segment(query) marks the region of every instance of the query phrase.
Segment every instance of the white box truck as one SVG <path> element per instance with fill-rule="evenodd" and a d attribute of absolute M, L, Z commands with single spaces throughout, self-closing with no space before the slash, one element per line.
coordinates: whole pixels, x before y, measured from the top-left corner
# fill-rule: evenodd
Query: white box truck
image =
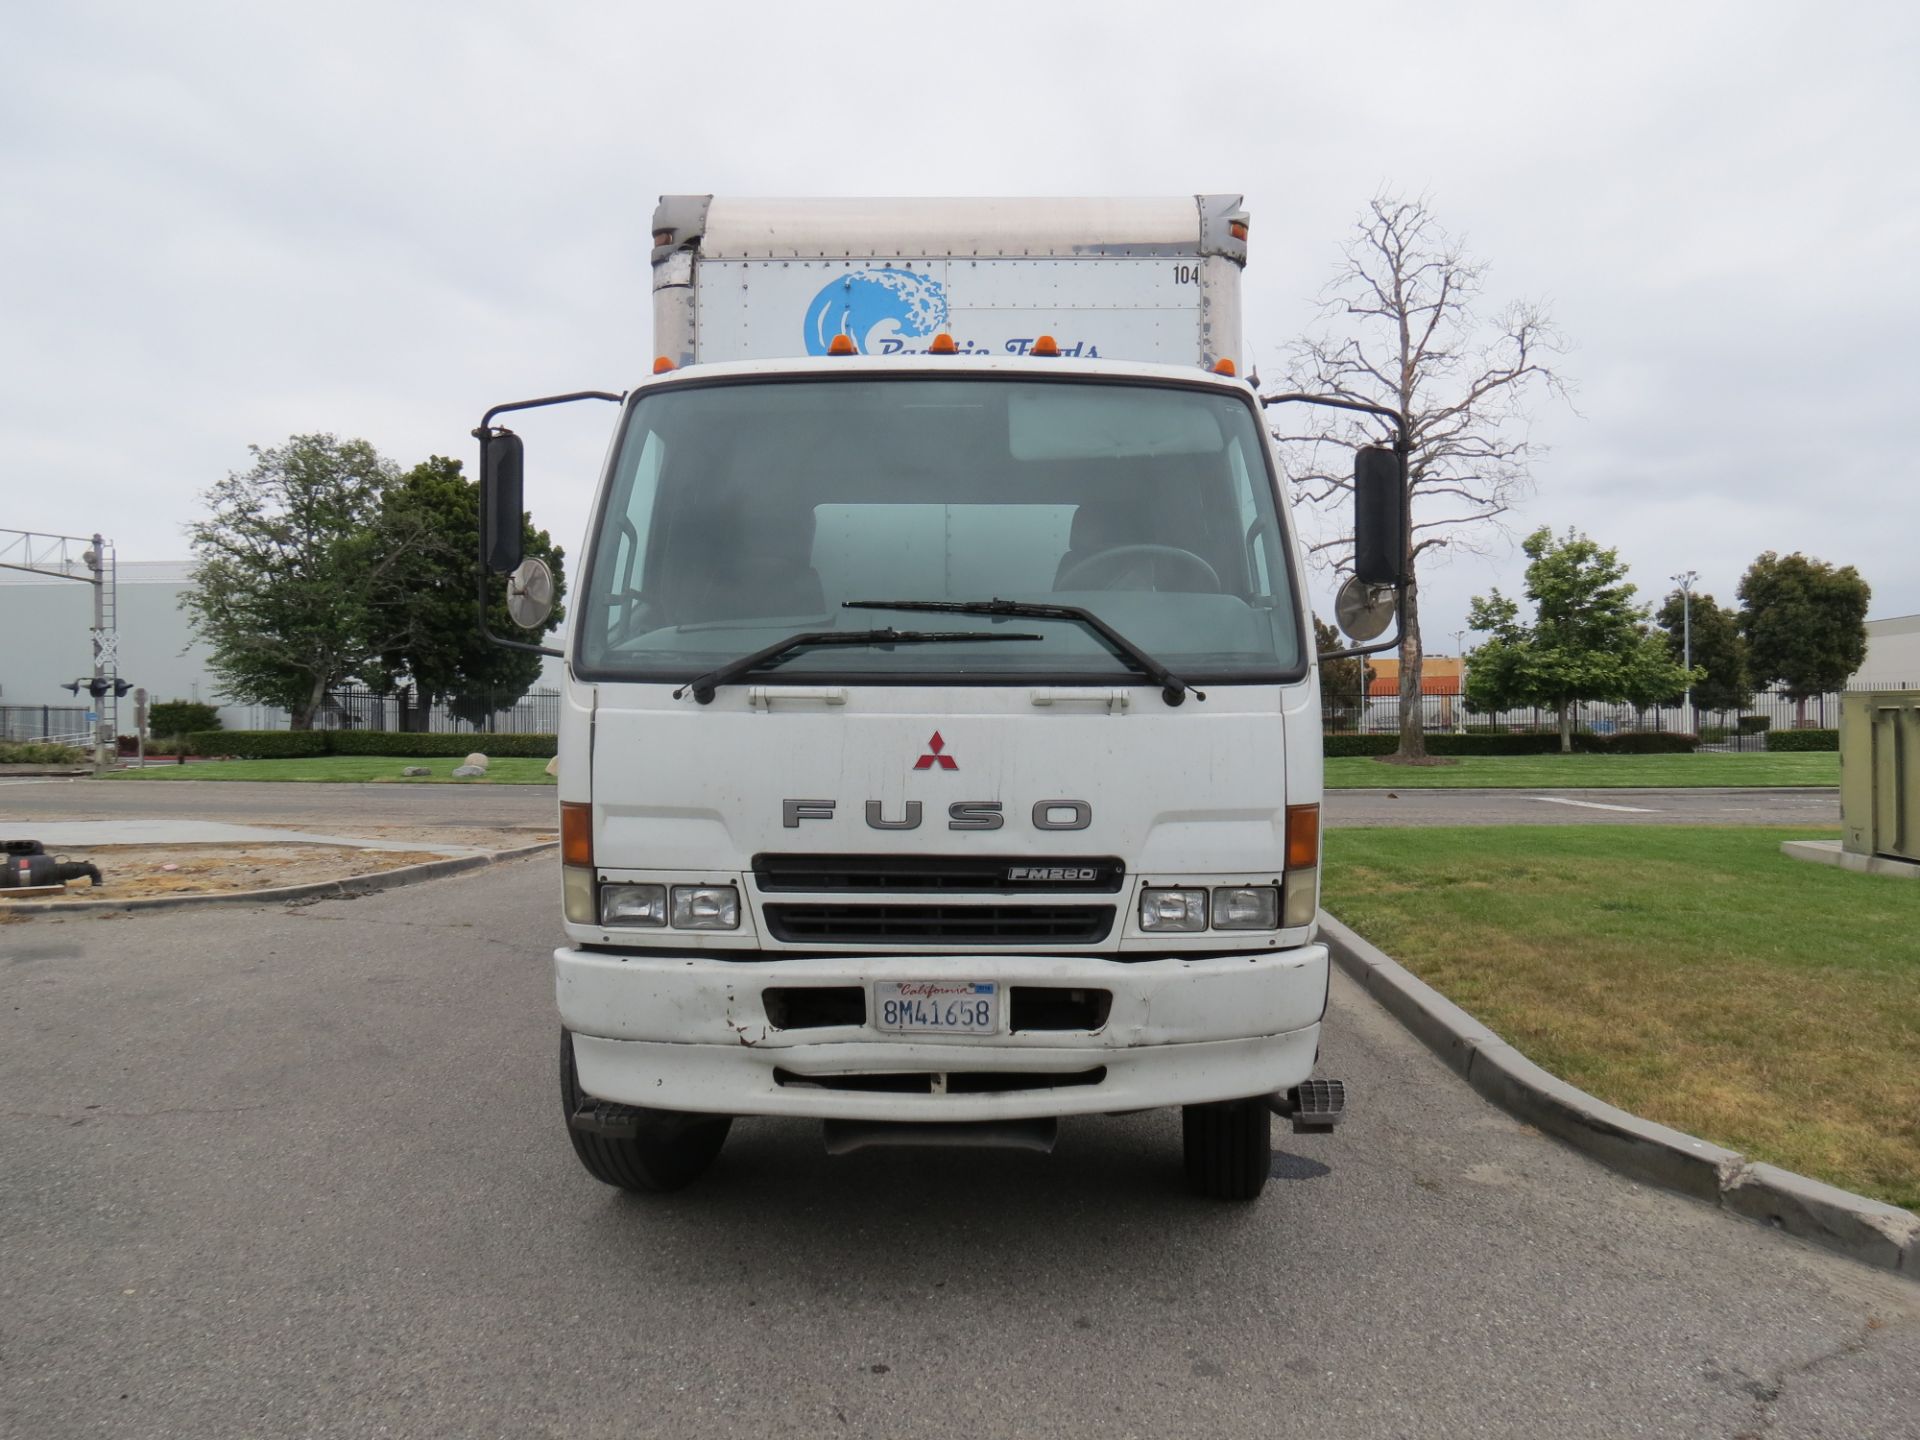
<path fill-rule="evenodd" d="M 1050 1146 L 1060 1117 L 1181 1106 L 1188 1180 L 1203 1195 L 1249 1200 L 1265 1185 L 1272 1113 L 1327 1130 L 1344 1110 L 1340 1083 L 1315 1079 L 1329 958 L 1316 936 L 1322 748 L 1316 664 L 1298 547 L 1258 396 L 1241 376 L 1240 282 L 1249 226 L 1238 195 L 1165 200 L 662 200 L 654 223 L 654 373 L 626 393 L 582 392 L 494 407 L 482 422 L 482 613 L 488 572 L 511 573 L 510 609 L 523 624 L 545 619 L 541 567 L 520 557 L 524 450 L 502 414 L 586 398 L 620 405 L 572 596 L 559 750 L 564 946 L 554 953 L 563 1116 L 581 1163 L 602 1182 L 645 1191 L 683 1186 L 713 1162 L 736 1115 L 819 1119 L 835 1152 L 884 1143 Z M 1404 523 L 1398 453 L 1369 447 L 1357 467 L 1358 635 L 1392 615 Z"/>

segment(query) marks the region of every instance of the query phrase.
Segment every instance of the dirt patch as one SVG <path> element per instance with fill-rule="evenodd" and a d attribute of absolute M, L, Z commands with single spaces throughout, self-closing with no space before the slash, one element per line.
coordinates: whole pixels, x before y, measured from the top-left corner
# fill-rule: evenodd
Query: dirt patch
<path fill-rule="evenodd" d="M 132 899 L 158 896 L 246 891 L 345 879 L 446 857 L 446 851 L 374 851 L 343 846 L 268 843 L 243 846 L 207 845 L 163 845 L 72 847 L 60 852 L 64 859 L 92 861 L 102 872 L 104 883 L 96 889 L 84 879 L 70 883 L 64 896 L 44 897 L 55 900 Z M 7 902 L 0 898 L 0 916 L 5 914 Z"/>

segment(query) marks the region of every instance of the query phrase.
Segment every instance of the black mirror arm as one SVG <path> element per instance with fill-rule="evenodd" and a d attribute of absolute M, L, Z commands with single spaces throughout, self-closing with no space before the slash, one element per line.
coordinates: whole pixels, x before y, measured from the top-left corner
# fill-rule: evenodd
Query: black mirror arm
<path fill-rule="evenodd" d="M 1388 420 L 1394 428 L 1393 449 L 1404 461 L 1411 451 L 1407 423 L 1403 413 L 1389 407 L 1338 397 L 1317 395 L 1300 391 L 1260 397 L 1262 407 L 1285 403 L 1302 403 L 1369 414 Z M 1388 639 L 1320 654 L 1321 661 L 1363 657 L 1399 647 L 1404 636 L 1401 606 L 1396 602 L 1395 633 Z M 1397 593 L 1404 590 L 1404 583 L 1394 587 Z"/>
<path fill-rule="evenodd" d="M 1391 422 L 1394 428 L 1393 450 L 1404 457 L 1410 452 L 1407 422 L 1402 413 L 1389 407 L 1337 397 L 1317 395 L 1300 392 L 1288 393 L 1259 397 L 1262 407 L 1285 403 L 1302 403 L 1375 415 Z"/>
<path fill-rule="evenodd" d="M 487 440 L 493 434 L 495 418 L 506 413 L 586 400 L 599 400 L 622 404 L 626 395 L 599 391 L 582 391 L 496 405 L 486 412 L 479 426 L 470 433 L 480 442 L 481 452 L 480 476 L 483 484 L 482 504 L 484 513 L 484 486 Z M 479 528 L 480 533 L 476 588 L 478 621 L 481 634 L 487 641 L 504 647 L 556 658 L 563 657 L 564 652 L 556 647 L 534 644 L 495 634 L 488 624 L 486 525 L 484 521 Z"/>
<path fill-rule="evenodd" d="M 1396 648 L 1402 643 L 1404 636 L 1404 627 L 1396 607 L 1395 633 L 1389 638 L 1367 644 L 1328 651 L 1319 652 L 1317 659 L 1322 663 L 1329 661 L 1363 657 Z"/>

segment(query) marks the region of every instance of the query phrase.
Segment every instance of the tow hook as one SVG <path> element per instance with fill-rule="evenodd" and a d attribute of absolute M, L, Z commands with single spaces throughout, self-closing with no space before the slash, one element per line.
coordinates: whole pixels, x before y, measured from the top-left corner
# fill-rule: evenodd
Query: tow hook
<path fill-rule="evenodd" d="M 1345 1117 L 1346 1089 L 1344 1081 L 1332 1079 L 1311 1079 L 1269 1098 L 1270 1107 L 1275 1114 L 1291 1120 L 1294 1134 L 1330 1134 Z"/>

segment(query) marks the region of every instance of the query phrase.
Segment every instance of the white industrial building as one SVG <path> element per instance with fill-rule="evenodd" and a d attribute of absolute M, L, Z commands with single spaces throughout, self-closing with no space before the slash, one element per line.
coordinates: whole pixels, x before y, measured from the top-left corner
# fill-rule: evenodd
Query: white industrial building
<path fill-rule="evenodd" d="M 1920 688 L 1920 614 L 1866 621 L 1867 651 L 1865 660 L 1851 683 L 1856 688 Z"/>
<path fill-rule="evenodd" d="M 93 703 L 62 688 L 66 683 L 92 675 L 93 587 L 85 580 L 0 567 L 0 714 L 6 721 L 0 732 L 23 739 L 43 732 L 38 712 L 45 711 L 45 734 L 71 733 L 82 729 L 75 712 Z M 208 647 L 193 636 L 189 615 L 178 603 L 191 586 L 191 561 L 119 561 L 117 568 L 117 674 L 131 685 L 146 689 L 150 701 L 195 700 L 218 705 L 224 729 L 283 729 L 288 723 L 287 713 L 274 707 L 227 703 L 221 695 L 219 678 L 208 668 Z M 128 735 L 135 729 L 132 692 L 118 704 L 117 730 Z M 543 685 L 555 685 L 561 672 L 558 661 L 549 659 Z"/>
<path fill-rule="evenodd" d="M 84 580 L 0 568 L 0 705 L 12 709 L 18 734 L 21 707 L 72 707 L 90 704 L 83 692 L 77 699 L 63 685 L 92 674 L 93 587 Z M 207 646 L 195 640 L 178 599 L 190 588 L 191 564 L 185 561 L 121 561 L 117 568 L 118 674 L 132 685 L 145 688 L 151 700 L 184 699 L 220 704 L 217 680 L 207 667 Z M 225 704 L 220 715 L 227 728 L 266 728 L 286 723 L 283 713 L 262 707 Z M 125 734 L 132 731 L 132 694 L 121 702 L 118 728 Z"/>

